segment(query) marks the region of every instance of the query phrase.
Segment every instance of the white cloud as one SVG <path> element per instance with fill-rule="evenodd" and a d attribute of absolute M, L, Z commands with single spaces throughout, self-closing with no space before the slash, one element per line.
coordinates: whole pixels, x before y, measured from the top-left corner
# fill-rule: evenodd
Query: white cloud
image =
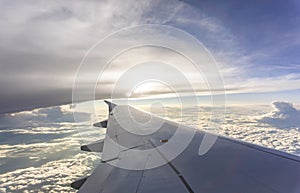
<path fill-rule="evenodd" d="M 289 129 L 287 130 L 278 128 L 276 125 L 263 124 L 256 118 L 266 115 L 271 109 L 269 105 L 235 105 L 233 106 L 227 106 L 224 120 L 221 125 L 220 129 L 216 131 L 218 134 L 231 137 L 251 143 L 275 149 L 293 154 L 300 155 L 300 133 L 298 129 Z M 184 112 L 193 112 L 191 113 L 186 113 L 181 116 L 180 115 L 178 107 L 169 107 L 165 108 L 167 112 L 165 115 L 168 119 L 179 122 L 183 124 L 188 125 L 193 127 L 197 127 L 201 130 L 211 131 L 209 124 L 211 116 L 211 107 L 207 106 L 209 107 L 190 108 Z M 195 111 L 199 113 L 199 116 L 197 120 L 194 113 Z"/>
<path fill-rule="evenodd" d="M 81 152 L 79 147 L 83 144 L 90 143 L 100 138 L 105 130 L 102 131 L 97 128 L 92 127 L 90 121 L 91 117 L 89 113 L 79 112 L 84 122 L 74 122 L 73 117 L 74 106 L 70 105 L 59 106 L 44 108 L 4 115 L 0 119 L 0 161 L 1 165 L 0 172 L 0 192 L 72 192 L 76 191 L 70 187 L 70 183 L 81 177 L 85 176 L 93 170 L 99 163 L 100 156 L 97 154 Z M 100 113 L 106 116 L 106 110 Z"/>
<path fill-rule="evenodd" d="M 49 107 L 45 108 L 35 109 L 31 111 L 26 111 L 15 113 L 8 114 L 0 116 L 0 119 L 1 123 L 0 128 L 3 127 L 7 127 L 22 128 L 37 125 L 40 127 L 51 127 L 51 126 L 63 123 L 74 123 L 75 121 L 73 115 L 73 110 L 69 107 L 71 106 L 52 106 L 54 107 Z M 91 117 L 92 116 L 88 113 L 82 112 L 76 112 L 76 122 L 80 122 L 89 121 Z"/>
<path fill-rule="evenodd" d="M 261 122 L 266 123 L 278 128 L 299 128 L 300 126 L 300 111 L 295 108 L 294 108 L 293 104 L 288 102 L 277 101 L 272 103 L 274 109 L 272 112 L 268 114 L 263 116 L 260 120 Z"/>
<path fill-rule="evenodd" d="M 72 182 L 87 175 L 94 169 L 99 162 L 99 157 L 95 155 L 91 154 L 83 153 L 79 153 L 72 158 L 67 158 L 59 160 L 50 161 L 40 166 L 33 166 L 5 173 L 0 175 L 0 192 L 64 192 L 77 192 L 69 186 Z"/>

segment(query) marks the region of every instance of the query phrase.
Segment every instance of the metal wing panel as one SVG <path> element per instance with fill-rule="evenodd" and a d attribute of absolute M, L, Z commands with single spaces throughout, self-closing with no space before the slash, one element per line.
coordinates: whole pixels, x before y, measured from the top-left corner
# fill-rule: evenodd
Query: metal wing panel
<path fill-rule="evenodd" d="M 300 191 L 300 162 L 271 153 L 262 150 L 266 148 L 259 149 L 243 144 L 235 141 L 235 140 L 222 137 L 219 137 L 213 147 L 203 156 L 199 156 L 197 152 L 204 134 L 203 132 L 197 132 L 193 140 L 184 152 L 174 160 L 172 162 L 177 169 L 179 170 L 189 183 L 194 190 L 212 193 L 225 192 L 268 192 L 295 193 Z"/>
<path fill-rule="evenodd" d="M 114 167 L 110 165 L 105 163 L 101 163 L 93 172 L 91 176 L 87 178 L 87 179 L 80 188 L 78 192 L 79 193 L 99 193 L 102 191 L 106 181 L 108 177 L 111 173 L 114 168 Z"/>
<path fill-rule="evenodd" d="M 143 173 L 143 171 L 133 171 L 117 168 L 115 168 L 112 172 L 110 176 L 108 177 L 101 193 L 118 193 L 116 192 L 125 193 L 133 193 L 137 192 L 138 186 Z"/>
<path fill-rule="evenodd" d="M 119 168 L 115 168 L 107 179 L 105 184 L 101 193 L 114 193 L 118 192 L 123 193 L 151 193 L 155 192 L 172 193 L 185 193 L 187 192 L 184 186 L 180 182 L 180 181 L 169 167 L 166 165 L 155 169 L 142 171 L 127 170 Z"/>
<path fill-rule="evenodd" d="M 180 180 L 175 172 L 171 169 L 169 165 L 165 165 L 160 167 L 149 170 L 145 170 L 139 186 L 138 193 L 151 193 L 155 192 L 172 193 L 188 193 L 188 191 L 184 185 Z"/>
<path fill-rule="evenodd" d="M 110 160 L 119 156 L 121 151 L 122 152 L 128 149 L 150 149 L 154 147 L 148 143 L 152 142 L 155 146 L 159 146 L 162 144 L 161 140 L 166 139 L 170 139 L 176 130 L 177 129 L 176 125 L 174 126 L 168 121 L 167 121 L 155 116 L 151 116 L 144 112 L 138 110 L 132 107 L 126 106 L 116 106 L 112 112 L 110 113 L 107 125 L 108 127 L 106 135 L 105 140 L 103 151 L 102 160 Z M 152 121 L 147 122 L 150 118 Z M 140 124 L 145 123 L 147 124 Z"/>
<path fill-rule="evenodd" d="M 288 193 L 300 193 L 300 162 L 298 157 L 255 145 L 224 137 L 219 137 L 208 153 L 202 156 L 198 156 L 198 149 L 205 134 L 202 130 L 196 132 L 191 142 L 183 152 L 172 161 L 166 159 L 166 152 L 160 151 L 159 147 L 164 143 L 175 144 L 180 143 L 180 138 L 174 142 L 168 141 L 174 134 L 179 129 L 182 135 L 189 133 L 193 128 L 185 127 L 179 124 L 163 120 L 154 116 L 144 128 L 138 122 L 144 122 L 149 118 L 149 114 L 127 106 L 117 106 L 115 105 L 110 107 L 110 113 L 107 125 L 107 131 L 103 149 L 102 160 L 107 163 L 99 166 L 80 188 L 79 192 L 125 192 L 137 192 L 141 193 L 156 192 L 194 192 L 217 193 L 246 192 L 250 193 L 257 192 L 271 193 L 275 192 Z M 130 165 L 127 161 L 134 156 L 136 167 L 145 168 L 149 163 L 156 160 L 165 161 L 165 165 L 152 169 L 130 170 L 108 165 L 110 164 L 117 165 L 118 163 Z M 128 151 L 133 149 L 136 150 L 142 150 L 155 149 L 150 156 L 144 157 L 133 151 Z M 114 146 L 115 143 L 123 145 L 121 146 Z M 129 108 L 131 114 L 126 114 Z M 159 128 L 152 130 L 159 125 Z M 147 134 L 148 130 L 152 131 Z"/>

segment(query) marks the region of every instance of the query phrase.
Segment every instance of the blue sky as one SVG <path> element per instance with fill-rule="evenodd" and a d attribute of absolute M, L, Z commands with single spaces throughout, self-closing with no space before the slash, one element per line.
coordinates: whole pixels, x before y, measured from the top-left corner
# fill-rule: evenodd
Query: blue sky
<path fill-rule="evenodd" d="M 72 89 L 78 67 L 82 59 L 91 47 L 97 42 L 112 33 L 123 28 L 147 24 L 158 24 L 176 27 L 193 35 L 207 47 L 218 63 L 228 95 L 242 93 L 240 100 L 248 101 L 253 95 L 244 93 L 265 93 L 266 103 L 270 103 L 276 95 L 278 100 L 285 100 L 285 98 L 296 98 L 300 93 L 299 53 L 300 47 L 300 4 L 297 0 L 281 1 L 180 1 L 173 0 L 167 1 L 156 0 L 151 2 L 130 0 L 122 2 L 114 0 L 108 1 L 91 1 L 87 2 L 75 1 L 71 3 L 67 1 L 35 2 L 10 1 L 5 0 L 0 2 L 0 38 L 1 42 L 0 49 L 0 86 L 1 90 L 0 101 L 1 112 L 9 112 L 37 107 L 68 103 L 72 100 Z M 104 80 L 108 87 L 114 84 L 118 71 L 127 69 L 127 59 L 120 62 L 115 68 L 108 72 L 108 78 Z M 143 54 L 159 58 L 167 53 L 150 50 L 146 50 Z M 112 50 L 128 40 L 123 38 L 113 45 L 107 45 L 106 51 Z M 101 60 L 103 52 L 94 60 L 96 69 L 103 66 L 105 61 Z M 86 79 L 80 83 L 82 87 L 94 87 L 96 82 L 90 83 L 91 80 Z M 106 99 L 109 94 L 108 89 L 103 87 L 98 97 Z M 120 91 L 119 96 L 125 96 L 125 93 Z M 91 67 L 89 74 L 96 70 Z M 180 67 L 184 67 L 183 63 Z"/>
<path fill-rule="evenodd" d="M 236 42 L 238 49 L 236 54 L 243 56 L 250 56 L 249 63 L 249 76 L 254 77 L 267 77 L 299 72 L 299 48 L 300 16 L 299 12 L 300 4 L 296 1 L 186 1 L 193 5 L 208 16 L 213 18 L 229 32 Z M 200 33 L 194 32 L 193 34 L 197 36 L 201 39 L 198 35 Z M 204 43 L 207 40 L 203 39 Z M 240 64 L 244 65 L 248 64 Z"/>
<path fill-rule="evenodd" d="M 237 44 L 232 46 L 236 48 L 234 55 L 237 57 L 244 57 L 248 56 L 247 60 L 243 63 L 237 64 L 244 67 L 247 71 L 244 75 L 248 78 L 266 79 L 270 80 L 275 78 L 280 83 L 280 77 L 289 76 L 291 86 L 296 83 L 292 81 L 298 79 L 300 68 L 300 57 L 299 53 L 300 49 L 300 15 L 299 13 L 300 5 L 299 1 L 186 1 L 191 5 L 196 7 L 208 16 L 213 18 L 229 32 Z M 242 100 L 237 98 L 247 98 L 246 100 L 265 102 L 269 100 L 289 100 L 299 103 L 299 89 L 292 89 L 288 92 L 289 87 L 284 88 L 280 88 L 275 92 L 270 92 L 257 94 L 257 92 L 239 95 L 227 96 L 230 98 L 236 98 L 237 101 Z M 193 34 L 197 37 L 197 31 Z M 278 86 L 275 83 L 274 87 Z"/>

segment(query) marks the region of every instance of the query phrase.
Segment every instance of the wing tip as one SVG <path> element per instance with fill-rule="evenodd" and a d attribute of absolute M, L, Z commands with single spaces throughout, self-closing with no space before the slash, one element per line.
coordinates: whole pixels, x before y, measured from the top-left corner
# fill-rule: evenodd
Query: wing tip
<path fill-rule="evenodd" d="M 107 100 L 104 100 L 104 101 L 109 107 L 109 112 L 111 112 L 115 106 L 118 106 L 116 104 L 111 102 Z"/>

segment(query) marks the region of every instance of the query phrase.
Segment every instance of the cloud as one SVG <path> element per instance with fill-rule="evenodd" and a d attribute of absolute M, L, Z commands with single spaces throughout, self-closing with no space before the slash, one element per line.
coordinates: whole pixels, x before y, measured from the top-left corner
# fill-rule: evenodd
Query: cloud
<path fill-rule="evenodd" d="M 0 160 L 1 164 L 0 173 L 0 192 L 35 192 L 39 191 L 46 192 L 76 192 L 70 187 L 70 183 L 77 179 L 85 176 L 93 170 L 99 163 L 99 154 L 80 152 L 80 145 L 93 142 L 101 136 L 105 130 L 101 131 L 92 127 L 90 122 L 91 114 L 82 111 L 77 113 L 82 122 L 74 122 L 73 117 L 74 107 L 82 105 L 78 104 L 76 105 L 66 105 L 35 109 L 31 111 L 26 111 L 8 114 L 0 116 Z M 106 110 L 100 113 L 106 116 Z"/>
<path fill-rule="evenodd" d="M 15 128 L 22 128 L 37 125 L 40 127 L 47 127 L 63 123 L 75 123 L 73 112 L 71 108 L 71 106 L 65 105 L 63 106 L 57 106 L 49 107 L 45 108 L 35 109 L 31 111 L 23 111 L 21 112 L 2 115 L 0 117 L 0 121 L 1 123 L 0 128 L 12 127 Z M 76 112 L 76 122 L 81 122 L 88 121 L 91 119 L 91 115 L 89 113 L 83 112 Z"/>
<path fill-rule="evenodd" d="M 33 166 L 25 168 L 20 169 L 2 174 L 0 174 L 0 192 L 53 192 L 75 192 L 77 191 L 70 187 L 70 184 L 76 180 L 85 176 L 93 170 L 99 162 L 99 157 L 95 155 L 91 154 L 83 153 L 78 153 L 72 158 L 67 158 L 53 161 L 49 161 L 45 163 L 40 166 Z"/>
<path fill-rule="evenodd" d="M 281 129 L 272 125 L 267 124 L 263 124 L 256 117 L 260 117 L 270 111 L 270 105 L 228 105 L 226 108 L 226 113 L 219 130 L 214 131 L 221 135 L 227 136 L 251 143 L 267 147 L 286 152 L 298 155 L 300 155 L 300 134 L 299 130 L 291 128 L 292 129 Z M 181 116 L 177 106 L 170 106 L 165 108 L 166 112 L 165 116 L 169 119 L 192 127 L 197 127 L 201 130 L 211 131 L 209 121 L 210 123 L 212 106 L 202 106 L 198 108 L 192 107 L 184 110 L 186 113 Z M 195 117 L 195 112 L 199 112 L 199 117 Z M 150 109 L 144 108 L 146 110 Z"/>
<path fill-rule="evenodd" d="M 76 71 L 81 60 L 90 47 L 107 35 L 121 28 L 142 24 L 153 23 L 157 23 L 162 24 L 171 19 L 180 7 L 181 3 L 172 1 L 172 3 L 157 0 L 151 2 L 141 1 L 137 2 L 133 0 L 122 2 L 114 0 L 110 1 L 92 1 L 86 2 L 76 1 L 42 2 L 2 1 L 0 8 L 0 39 L 1 43 L 0 48 L 0 86 L 1 90 L 0 101 L 0 113 L 15 112 L 40 107 L 62 104 L 71 102 L 72 98 L 72 89 Z M 105 64 L 100 58 L 95 59 L 96 68 Z M 163 8 L 168 4 L 168 10 L 156 11 L 156 8 Z M 105 99 L 106 95 L 100 97 Z"/>
<path fill-rule="evenodd" d="M 121 28 L 145 24 L 166 24 L 190 31 L 200 33 L 201 41 L 208 39 L 204 44 L 219 48 L 223 45 L 233 48 L 234 41 L 229 32 L 221 23 L 207 16 L 197 9 L 181 1 L 166 1 L 156 0 L 151 2 L 130 0 L 125 2 L 113 1 L 95 1 L 83 2 L 79 1 L 39 2 L 25 3 L 21 1 L 16 2 L 6 1 L 1 2 L 0 11 L 0 39 L 1 43 L 0 48 L 0 86 L 1 90 L 0 101 L 0 113 L 14 112 L 36 108 L 69 103 L 72 99 L 72 88 L 77 68 L 81 60 L 90 47 L 107 35 Z M 103 67 L 105 63 L 100 55 L 94 59 L 95 67 L 89 69 L 90 73 Z M 109 75 L 122 68 L 128 68 L 127 61 L 120 61 L 120 66 L 105 73 Z M 109 89 L 104 88 L 97 98 L 102 99 L 108 97 L 110 93 L 102 92 Z M 155 58 L 161 58 L 166 54 L 159 50 L 155 54 Z M 84 87 L 94 87 L 94 82 L 86 85 L 84 81 L 79 83 Z M 126 96 L 122 89 L 117 96 Z M 138 56 L 150 55 L 152 53 L 145 52 Z M 118 43 L 127 40 L 123 37 Z M 105 50 L 111 50 L 108 46 Z M 107 81 L 113 76 L 109 76 Z M 135 54 L 134 58 L 139 57 Z M 188 65 L 182 65 L 183 68 Z M 111 87 L 111 84 L 105 86 Z"/>
<path fill-rule="evenodd" d="M 280 101 L 277 101 L 272 103 L 274 110 L 266 115 L 265 115 L 259 120 L 260 122 L 269 124 L 275 127 L 283 129 L 286 128 L 299 128 L 300 126 L 300 111 L 295 108 L 294 107 L 292 103 Z"/>

